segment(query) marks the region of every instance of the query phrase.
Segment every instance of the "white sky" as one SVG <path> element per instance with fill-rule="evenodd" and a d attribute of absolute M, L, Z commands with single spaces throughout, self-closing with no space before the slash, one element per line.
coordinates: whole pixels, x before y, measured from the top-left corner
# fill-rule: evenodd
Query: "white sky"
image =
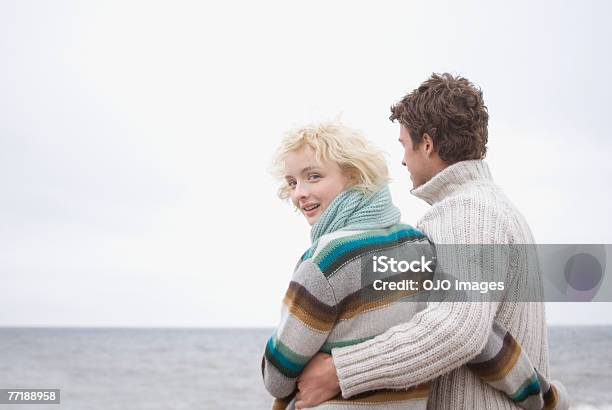
<path fill-rule="evenodd" d="M 612 207 L 609 124 L 611 84 L 609 1 L 540 2 L 467 2 L 231 1 L 223 2 L 1 1 L 0 7 L 0 325 L 181 326 L 274 326 L 278 319 L 280 302 L 296 260 L 308 246 L 309 230 L 303 219 L 275 197 L 276 184 L 266 170 L 283 131 L 298 124 L 341 116 L 346 124 L 358 128 L 389 153 L 394 197 L 406 222 L 414 223 L 427 207 L 409 194 L 410 182 L 402 165 L 397 126 L 388 121 L 389 106 L 433 73 L 448 71 L 466 76 L 482 87 L 490 114 L 489 163 L 497 181 L 526 216 L 539 243 L 612 243 L 610 211 Z M 547 315 L 551 324 L 612 323 L 609 304 L 550 304 Z"/>

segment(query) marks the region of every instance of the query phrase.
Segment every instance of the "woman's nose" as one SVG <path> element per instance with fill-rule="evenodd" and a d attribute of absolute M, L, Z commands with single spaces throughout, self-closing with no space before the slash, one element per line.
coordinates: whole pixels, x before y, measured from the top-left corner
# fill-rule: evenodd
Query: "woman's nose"
<path fill-rule="evenodd" d="M 308 196 L 308 189 L 306 185 L 306 184 L 297 183 L 294 192 L 294 194 L 297 199 L 304 198 Z"/>

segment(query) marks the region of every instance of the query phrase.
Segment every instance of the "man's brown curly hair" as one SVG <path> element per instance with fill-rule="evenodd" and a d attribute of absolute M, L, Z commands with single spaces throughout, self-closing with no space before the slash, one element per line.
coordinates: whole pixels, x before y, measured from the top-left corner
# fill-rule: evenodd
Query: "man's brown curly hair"
<path fill-rule="evenodd" d="M 434 148 L 442 160 L 449 164 L 465 160 L 485 158 L 488 138 L 488 115 L 487 108 L 484 104 L 482 91 L 468 80 L 460 76 L 455 77 L 448 73 L 440 74 L 433 73 L 430 78 L 406 96 L 398 103 L 391 107 L 390 121 L 398 120 L 409 132 L 415 148 L 419 145 L 425 133 L 431 136 L 434 143 Z"/>

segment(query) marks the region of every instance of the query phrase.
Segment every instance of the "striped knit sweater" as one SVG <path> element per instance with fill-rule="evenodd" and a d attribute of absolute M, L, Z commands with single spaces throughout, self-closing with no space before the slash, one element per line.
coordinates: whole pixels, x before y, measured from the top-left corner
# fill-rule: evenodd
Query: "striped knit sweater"
<path fill-rule="evenodd" d="M 386 229 L 355 231 L 339 231 L 324 235 L 304 255 L 295 270 L 283 303 L 280 325 L 267 343 L 262 368 L 265 386 L 272 395 L 286 400 L 276 400 L 274 408 L 293 408 L 293 396 L 296 386 L 296 379 L 312 356 L 321 351 L 329 353 L 335 347 L 351 345 L 370 339 L 403 322 L 425 307 L 422 293 L 406 290 L 380 292 L 373 290 L 371 283 L 362 280 L 362 264 L 372 260 L 371 255 L 389 255 L 405 261 L 419 260 L 423 255 L 428 261 L 434 258 L 434 249 L 421 232 L 407 225 L 398 224 Z M 429 386 L 425 384 L 405 390 L 381 390 L 346 399 L 339 396 L 322 404 L 318 408 L 347 410 L 368 408 L 387 409 L 425 409 Z M 432 274 L 408 272 L 399 274 L 389 273 L 378 277 L 392 276 L 399 280 L 421 275 L 420 279 L 429 278 Z"/>
<path fill-rule="evenodd" d="M 518 302 L 527 299 L 525 295 L 533 290 L 528 288 L 527 277 L 539 274 L 537 265 L 523 254 L 516 259 L 507 262 L 507 281 L 514 281 L 516 291 L 506 296 L 503 302 L 491 300 L 485 295 L 478 301 L 470 303 L 460 302 L 428 303 L 426 309 L 418 313 L 405 323 L 379 336 L 356 345 L 334 348 L 332 352 L 344 398 L 370 391 L 388 388 L 410 388 L 433 380 L 428 403 L 428 409 L 519 409 L 518 405 L 479 376 L 478 365 L 469 369 L 466 364 L 490 353 L 483 351 L 494 329 L 494 320 L 511 333 L 540 375 L 549 377 L 547 338 L 543 302 Z M 431 203 L 432 207 L 416 225 L 436 244 L 533 244 L 533 237 L 525 220 L 493 182 L 486 163 L 477 160 L 459 162 L 446 168 L 423 185 L 413 190 L 413 194 Z M 437 261 L 440 268 L 464 281 L 481 281 L 488 266 L 468 265 L 463 262 L 472 255 L 460 255 L 438 254 Z"/>

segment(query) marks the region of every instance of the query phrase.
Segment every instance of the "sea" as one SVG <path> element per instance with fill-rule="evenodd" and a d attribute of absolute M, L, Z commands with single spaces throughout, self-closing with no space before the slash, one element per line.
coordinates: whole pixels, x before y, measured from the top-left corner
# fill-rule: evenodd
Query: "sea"
<path fill-rule="evenodd" d="M 60 404 L 0 404 L 0 410 L 37 410 L 50 409 L 91 410 L 269 409 L 271 401 L 261 382 L 261 358 L 266 341 L 273 329 L 174 329 L 108 328 L 0 328 L 0 389 L 60 389 Z M 549 327 L 549 341 L 552 378 L 562 380 L 572 400 L 572 409 L 612 409 L 612 326 L 600 327 Z"/>

